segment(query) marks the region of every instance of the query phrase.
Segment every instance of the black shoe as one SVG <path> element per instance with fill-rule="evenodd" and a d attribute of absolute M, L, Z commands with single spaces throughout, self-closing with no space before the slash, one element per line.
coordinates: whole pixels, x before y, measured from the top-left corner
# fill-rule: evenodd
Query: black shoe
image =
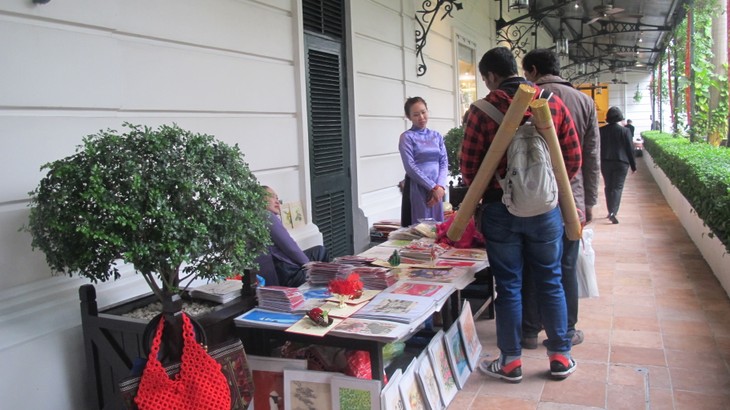
<path fill-rule="evenodd" d="M 522 379 L 521 359 L 518 359 L 511 362 L 504 367 L 501 366 L 500 362 L 499 358 L 489 363 L 487 360 L 481 362 L 479 366 L 480 371 L 489 376 L 502 379 L 512 383 L 520 383 Z"/>
<path fill-rule="evenodd" d="M 613 213 L 609 215 L 609 220 L 614 224 L 618 224 L 619 222 L 616 217 Z"/>
<path fill-rule="evenodd" d="M 566 378 L 575 371 L 577 367 L 577 363 L 573 359 L 559 353 L 551 354 L 549 358 L 550 362 L 550 372 L 552 377 L 561 380 Z"/>
<path fill-rule="evenodd" d="M 537 336 L 532 336 L 534 337 L 523 337 L 521 341 L 521 344 L 522 348 L 532 350 L 537 349 L 538 344 L 537 343 Z"/>

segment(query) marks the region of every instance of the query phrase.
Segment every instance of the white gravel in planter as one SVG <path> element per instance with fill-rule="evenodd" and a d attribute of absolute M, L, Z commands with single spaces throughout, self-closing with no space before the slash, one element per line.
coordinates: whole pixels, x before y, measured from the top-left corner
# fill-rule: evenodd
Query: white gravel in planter
<path fill-rule="evenodd" d="M 155 302 L 143 307 L 137 308 L 127 313 L 122 314 L 122 316 L 138 319 L 150 320 L 160 313 L 162 310 L 162 306 L 160 302 Z M 183 300 L 183 311 L 193 317 L 197 317 L 203 315 L 212 311 L 219 304 Z"/>

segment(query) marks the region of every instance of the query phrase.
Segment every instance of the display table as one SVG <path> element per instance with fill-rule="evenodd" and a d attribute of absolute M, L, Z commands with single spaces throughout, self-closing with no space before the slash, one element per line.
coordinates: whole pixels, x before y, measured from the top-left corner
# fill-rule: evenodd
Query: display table
<path fill-rule="evenodd" d="M 370 355 L 372 375 L 373 379 L 383 380 L 384 372 L 383 347 L 392 341 L 386 342 L 380 339 L 356 338 L 348 337 L 339 333 L 337 335 L 329 334 L 322 337 L 298 333 L 287 332 L 285 328 L 264 328 L 236 322 L 235 325 L 237 334 L 244 342 L 248 353 L 258 355 L 269 356 L 273 340 L 278 341 L 289 341 L 367 351 Z M 453 282 L 450 294 L 439 304 L 434 306 L 431 313 L 410 324 L 411 332 L 395 341 L 407 340 L 424 328 L 425 322 L 431 318 L 434 313 L 440 312 L 444 329 L 448 328 L 454 323 L 460 312 L 461 302 L 460 294 L 474 279 L 476 273 L 486 269 L 489 264 L 485 261 L 480 261 L 470 266 L 459 268 L 460 274 Z M 401 280 L 408 280 L 405 276 L 398 275 Z"/>

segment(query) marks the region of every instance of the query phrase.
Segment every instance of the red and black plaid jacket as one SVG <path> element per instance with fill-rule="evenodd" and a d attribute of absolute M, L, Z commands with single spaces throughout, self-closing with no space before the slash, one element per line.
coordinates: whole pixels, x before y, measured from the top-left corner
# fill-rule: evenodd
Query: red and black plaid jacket
<path fill-rule="evenodd" d="M 470 186 L 497 132 L 499 125 L 480 109 L 472 105 L 469 109 L 467 119 L 464 128 L 464 137 L 461 153 L 461 171 L 464 182 Z M 554 95 L 549 99 L 549 105 L 569 178 L 570 179 L 579 171 L 582 159 L 579 139 L 570 113 L 558 96 Z M 519 85 L 528 81 L 518 76 L 504 80 L 499 88 L 491 92 L 485 99 L 502 112 L 506 112 Z M 502 190 L 494 177 L 483 196 L 492 200 L 501 199 L 501 194 L 495 195 Z M 494 174 L 504 178 L 507 164 L 506 154 L 500 162 Z M 528 109 L 522 123 L 526 122 L 531 115 Z M 538 87 L 536 97 L 541 93 Z"/>

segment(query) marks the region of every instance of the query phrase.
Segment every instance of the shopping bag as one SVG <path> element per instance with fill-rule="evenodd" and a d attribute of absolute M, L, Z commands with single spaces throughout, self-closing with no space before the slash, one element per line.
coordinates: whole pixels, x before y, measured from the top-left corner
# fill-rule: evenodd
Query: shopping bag
<path fill-rule="evenodd" d="M 578 294 L 579 298 L 590 298 L 599 296 L 595 267 L 595 253 L 592 244 L 592 239 L 594 233 L 592 229 L 583 229 L 582 234 L 582 239 L 580 240 L 578 257 L 576 263 L 576 271 L 578 282 Z"/>

